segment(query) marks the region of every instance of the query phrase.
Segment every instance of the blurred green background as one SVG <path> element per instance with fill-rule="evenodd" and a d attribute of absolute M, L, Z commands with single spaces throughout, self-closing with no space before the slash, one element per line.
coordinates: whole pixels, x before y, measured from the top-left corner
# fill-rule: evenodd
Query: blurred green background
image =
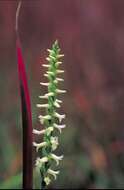
<path fill-rule="evenodd" d="M 39 102 L 38 95 L 44 94 L 45 89 L 41 89 L 39 82 L 44 81 L 42 65 L 45 62 L 45 58 L 47 54 L 46 49 L 51 47 L 51 44 L 58 38 L 62 51 L 65 55 L 63 66 L 65 73 L 65 81 L 63 88 L 67 89 L 67 94 L 62 96 L 63 104 L 61 112 L 66 113 L 66 128 L 63 132 L 60 138 L 60 146 L 58 150 L 58 154 L 64 154 L 64 158 L 60 166 L 60 174 L 57 180 L 52 183 L 50 188 L 65 188 L 69 189 L 78 188 L 82 189 L 85 188 L 105 189 L 110 188 L 124 188 L 124 129 L 123 125 L 124 121 L 124 10 L 124 0 L 64 0 L 60 1 L 56 0 L 23 0 L 19 20 L 19 31 L 26 67 L 31 97 L 33 124 L 34 127 L 40 127 L 37 117 L 39 113 L 35 105 Z M 17 67 L 15 40 L 16 42 L 15 27 L 15 17 L 18 1 L 6 0 L 1 0 L 0 3 L 0 102 L 0 188 L 8 189 L 21 188 L 22 156 L 22 139 L 21 116 L 19 87 Z M 35 151 L 33 154 L 35 160 Z"/>

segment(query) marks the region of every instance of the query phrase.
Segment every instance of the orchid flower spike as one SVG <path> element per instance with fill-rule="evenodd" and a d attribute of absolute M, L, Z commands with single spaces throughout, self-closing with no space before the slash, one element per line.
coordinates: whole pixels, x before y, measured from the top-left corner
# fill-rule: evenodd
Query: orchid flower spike
<path fill-rule="evenodd" d="M 61 82 L 65 80 L 61 77 L 59 75 L 64 74 L 64 70 L 60 68 L 58 68 L 62 65 L 62 61 L 60 60 L 64 55 L 60 54 L 60 50 L 57 39 L 52 46 L 52 48 L 47 50 L 49 54 L 46 59 L 47 61 L 48 62 L 42 65 L 46 70 L 46 72 L 44 75 L 47 79 L 47 81 L 41 82 L 39 83 L 42 85 L 46 87 L 48 92 L 44 95 L 40 95 L 38 104 L 36 105 L 42 112 L 44 108 L 45 109 L 45 113 L 43 115 L 39 115 L 38 119 L 39 117 L 40 124 L 44 125 L 44 129 L 41 128 L 41 130 L 33 129 L 33 134 L 40 136 L 43 136 L 43 142 L 38 143 L 33 141 L 33 145 L 36 149 L 37 153 L 39 156 L 36 160 L 35 166 L 40 169 L 41 176 L 42 182 L 41 182 L 43 190 L 47 185 L 51 184 L 52 179 L 56 179 L 56 178 L 59 173 L 60 172 L 52 169 L 51 168 L 55 167 L 54 162 L 59 166 L 59 162 L 63 159 L 63 154 L 62 156 L 58 156 L 53 153 L 57 148 L 59 144 L 58 130 L 61 134 L 62 131 L 65 127 L 65 125 L 61 123 L 65 117 L 65 114 L 61 114 L 57 112 L 61 106 L 62 102 L 57 96 L 62 94 L 66 92 L 66 90 L 63 90 L 59 88 L 59 82 Z"/>

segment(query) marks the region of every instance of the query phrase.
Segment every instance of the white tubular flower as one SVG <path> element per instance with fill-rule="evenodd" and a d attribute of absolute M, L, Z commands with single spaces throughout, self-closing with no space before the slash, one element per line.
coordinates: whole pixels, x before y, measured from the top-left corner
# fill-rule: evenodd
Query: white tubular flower
<path fill-rule="evenodd" d="M 54 51 L 50 49 L 48 49 L 46 50 L 50 53 L 54 53 Z"/>
<path fill-rule="evenodd" d="M 66 90 L 64 90 L 56 89 L 56 93 L 60 94 L 65 93 L 66 93 Z"/>
<path fill-rule="evenodd" d="M 58 102 L 56 101 L 55 100 L 54 105 L 55 107 L 60 108 L 60 106 Z"/>
<path fill-rule="evenodd" d="M 45 73 L 44 76 L 48 78 L 49 76 L 49 75 Z"/>
<path fill-rule="evenodd" d="M 56 112 L 55 112 L 54 116 L 59 119 L 60 124 L 62 120 L 63 119 L 65 118 L 65 114 L 62 115 Z"/>
<path fill-rule="evenodd" d="M 38 143 L 34 142 L 33 141 L 33 146 L 37 147 L 36 148 L 37 153 L 40 147 L 41 149 L 42 147 L 47 146 L 47 142 Z"/>
<path fill-rule="evenodd" d="M 46 83 L 40 82 L 40 85 L 47 86 L 49 86 L 49 83 Z"/>
<path fill-rule="evenodd" d="M 61 64 L 63 63 L 61 61 L 57 61 L 55 64 L 57 67 Z"/>
<path fill-rule="evenodd" d="M 61 78 L 59 78 L 57 77 L 56 80 L 61 82 L 65 80 Z"/>
<path fill-rule="evenodd" d="M 48 97 L 44 95 L 42 96 L 38 96 L 39 98 L 44 99 L 48 99 Z"/>
<path fill-rule="evenodd" d="M 37 104 L 36 106 L 39 108 L 48 108 L 49 106 L 49 104 Z"/>
<path fill-rule="evenodd" d="M 39 156 L 36 160 L 35 166 L 41 168 L 43 164 L 44 163 L 48 162 L 48 158 L 47 157 L 39 158 Z"/>
<path fill-rule="evenodd" d="M 56 99 L 56 102 L 61 103 L 62 103 L 62 101 L 58 99 Z"/>
<path fill-rule="evenodd" d="M 59 173 L 59 171 L 55 171 L 50 169 L 48 169 L 48 174 L 52 175 L 56 181 L 56 177 Z"/>
<path fill-rule="evenodd" d="M 59 54 L 57 57 L 59 58 L 64 57 L 64 54 Z"/>
<path fill-rule="evenodd" d="M 56 58 L 54 56 L 50 55 L 49 56 L 52 60 L 56 61 Z"/>
<path fill-rule="evenodd" d="M 57 166 L 58 164 L 59 166 L 59 161 L 61 161 L 62 160 L 64 156 L 63 155 L 59 156 L 55 155 L 56 154 L 52 154 L 50 155 L 53 160 L 55 160 Z"/>
<path fill-rule="evenodd" d="M 60 134 L 62 130 L 62 129 L 66 127 L 66 125 L 59 125 L 55 123 L 54 122 L 54 127 L 59 130 Z"/>
<path fill-rule="evenodd" d="M 39 131 L 35 129 L 33 129 L 33 134 L 35 134 L 40 135 L 45 133 L 45 130 L 41 130 Z"/>
<path fill-rule="evenodd" d="M 54 93 L 52 92 L 48 93 L 47 93 L 43 96 L 39 96 L 39 98 L 48 99 L 48 97 L 54 96 Z"/>
<path fill-rule="evenodd" d="M 43 67 L 49 68 L 51 66 L 47 64 L 42 64 Z"/>
<path fill-rule="evenodd" d="M 57 74 L 64 73 L 64 70 L 57 70 Z"/>
<path fill-rule="evenodd" d="M 50 139 L 51 144 L 53 152 L 54 151 L 54 149 L 55 151 L 58 146 L 59 145 L 58 141 L 58 137 L 57 136 L 53 137 L 53 135 Z"/>
<path fill-rule="evenodd" d="M 48 56 L 46 59 L 49 63 L 51 60 Z"/>
<path fill-rule="evenodd" d="M 48 127 L 45 131 L 46 134 L 48 135 L 52 134 L 50 133 L 55 129 L 52 127 Z"/>
<path fill-rule="evenodd" d="M 51 71 L 50 71 L 45 72 L 49 75 L 50 75 L 54 76 L 55 74 L 55 73 Z"/>
<path fill-rule="evenodd" d="M 40 131 L 35 129 L 33 129 L 33 134 L 42 135 L 40 134 L 44 134 L 47 133 L 45 134 L 50 135 L 54 128 L 52 127 L 48 127 L 47 129 L 41 130 Z"/>
<path fill-rule="evenodd" d="M 44 121 L 47 120 L 51 119 L 51 116 L 49 115 L 44 116 L 40 115 L 39 117 L 41 124 L 44 124 Z"/>
<path fill-rule="evenodd" d="M 54 94 L 53 92 L 52 92 L 48 93 L 44 95 L 50 97 L 55 95 Z"/>
<path fill-rule="evenodd" d="M 51 183 L 51 180 L 48 176 L 44 178 L 44 180 L 47 186 L 48 185 Z"/>

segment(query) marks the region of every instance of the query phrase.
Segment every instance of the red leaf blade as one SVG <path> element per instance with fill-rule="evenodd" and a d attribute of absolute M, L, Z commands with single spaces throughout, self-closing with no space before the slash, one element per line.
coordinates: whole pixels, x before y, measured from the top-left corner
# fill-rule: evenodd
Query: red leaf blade
<path fill-rule="evenodd" d="M 32 167 L 32 117 L 31 110 L 30 97 L 29 93 L 27 80 L 25 68 L 24 62 L 23 58 L 20 43 L 18 38 L 17 40 L 16 46 L 17 50 L 18 70 L 20 86 L 21 104 L 22 115 L 22 119 L 23 137 L 23 189 L 32 189 L 32 178 L 33 174 Z"/>

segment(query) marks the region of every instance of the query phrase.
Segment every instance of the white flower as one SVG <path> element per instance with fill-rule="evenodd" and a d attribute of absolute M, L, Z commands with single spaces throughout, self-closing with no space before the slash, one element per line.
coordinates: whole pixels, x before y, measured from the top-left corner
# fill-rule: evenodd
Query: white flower
<path fill-rule="evenodd" d="M 41 131 L 34 129 L 33 130 L 33 134 L 35 134 L 40 135 L 45 133 L 45 130 L 39 130 Z"/>
<path fill-rule="evenodd" d="M 39 98 L 49 99 L 48 98 L 48 97 L 53 96 L 55 95 L 53 94 L 55 93 L 52 92 L 48 93 L 43 96 L 39 96 Z"/>
<path fill-rule="evenodd" d="M 54 127 L 59 130 L 60 134 L 62 130 L 62 129 L 66 127 L 66 125 L 59 125 L 55 123 L 54 122 Z"/>
<path fill-rule="evenodd" d="M 38 157 L 35 164 L 37 168 L 38 167 L 41 168 L 43 163 L 48 162 L 48 158 L 46 157 L 40 158 Z"/>
<path fill-rule="evenodd" d="M 46 50 L 50 53 L 54 53 L 54 51 L 50 49 L 48 49 Z"/>
<path fill-rule="evenodd" d="M 47 186 L 48 185 L 49 185 L 51 181 L 52 180 L 48 177 L 45 177 L 44 180 Z"/>
<path fill-rule="evenodd" d="M 49 78 L 49 75 L 45 73 L 44 76 L 48 78 Z"/>
<path fill-rule="evenodd" d="M 59 174 L 59 171 L 55 171 L 50 169 L 48 169 L 48 174 L 54 175 L 53 176 L 56 180 L 56 175 Z"/>
<path fill-rule="evenodd" d="M 55 64 L 57 67 L 61 64 L 63 63 L 61 61 L 57 61 Z"/>
<path fill-rule="evenodd" d="M 56 99 L 56 102 L 61 103 L 62 103 L 62 101 L 58 99 Z"/>
<path fill-rule="evenodd" d="M 55 74 L 55 73 L 51 71 L 49 71 L 45 72 L 48 74 L 49 77 L 49 75 L 54 76 Z"/>
<path fill-rule="evenodd" d="M 59 156 L 55 155 L 56 154 L 52 154 L 50 155 L 53 160 L 55 160 L 57 165 L 60 163 L 58 162 L 62 160 L 64 156 L 63 155 Z"/>
<path fill-rule="evenodd" d="M 44 86 L 49 86 L 49 83 L 45 83 L 41 82 L 39 83 Z"/>
<path fill-rule="evenodd" d="M 38 143 L 34 142 L 33 141 L 33 146 L 37 147 L 36 148 L 37 153 L 40 147 L 41 149 L 42 147 L 47 146 L 47 142 Z"/>
<path fill-rule="evenodd" d="M 51 55 L 48 56 L 55 61 L 56 61 L 56 57 L 55 57 Z"/>
<path fill-rule="evenodd" d="M 55 107 L 60 108 L 60 106 L 58 102 L 56 101 L 55 100 L 54 105 Z"/>
<path fill-rule="evenodd" d="M 48 56 L 46 59 L 47 61 L 51 61 L 51 60 Z"/>
<path fill-rule="evenodd" d="M 65 113 L 64 115 L 58 114 L 60 113 L 55 112 L 54 116 L 58 118 L 60 123 L 61 123 L 62 119 L 66 118 L 65 117 Z"/>
<path fill-rule="evenodd" d="M 65 73 L 64 72 L 64 70 L 57 70 L 57 74 Z"/>
<path fill-rule="evenodd" d="M 49 115 L 44 116 L 40 115 L 39 117 L 41 124 L 44 124 L 44 121 L 47 120 L 51 119 L 51 116 Z"/>
<path fill-rule="evenodd" d="M 57 57 L 59 58 L 64 57 L 64 54 L 59 54 Z"/>
<path fill-rule="evenodd" d="M 64 90 L 56 89 L 56 93 L 60 94 L 65 93 L 66 93 L 66 90 Z"/>
<path fill-rule="evenodd" d="M 49 104 L 37 104 L 36 106 L 39 108 L 48 108 L 49 106 Z"/>
<path fill-rule="evenodd" d="M 45 67 L 49 68 L 50 66 L 51 65 L 43 64 L 41 65 L 44 67 Z"/>
<path fill-rule="evenodd" d="M 64 79 L 60 78 L 57 77 L 56 80 L 59 81 L 64 81 Z"/>
<path fill-rule="evenodd" d="M 42 135 L 40 134 L 45 134 L 46 132 L 47 135 L 51 135 L 50 134 L 53 130 L 55 128 L 51 127 L 46 128 L 48 129 L 40 130 L 41 131 L 34 129 L 33 130 L 33 134 Z"/>
<path fill-rule="evenodd" d="M 58 142 L 58 137 L 57 136 L 55 137 L 51 137 L 50 140 L 52 147 L 53 152 L 55 150 L 56 150 L 57 147 L 59 143 Z"/>
<path fill-rule="evenodd" d="M 50 133 L 55 129 L 52 127 L 48 127 L 45 131 L 46 134 L 48 135 L 52 134 Z"/>

